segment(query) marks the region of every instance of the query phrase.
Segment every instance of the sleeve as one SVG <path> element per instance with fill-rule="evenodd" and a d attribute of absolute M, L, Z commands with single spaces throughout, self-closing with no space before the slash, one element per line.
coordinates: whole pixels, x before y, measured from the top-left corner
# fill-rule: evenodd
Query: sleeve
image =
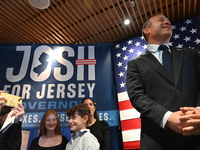
<path fill-rule="evenodd" d="M 102 120 L 101 123 L 102 121 L 102 128 L 103 138 L 103 142 L 101 146 L 101 150 L 109 150 L 110 148 L 110 140 L 109 127 L 108 123 L 106 121 Z"/>
<path fill-rule="evenodd" d="M 22 137 L 21 128 L 21 122 L 17 123 L 15 123 L 6 131 L 8 131 L 6 136 L 7 136 L 6 142 L 5 144 L 5 148 L 3 149 L 8 150 L 20 150 L 21 148 L 21 141 Z"/>
<path fill-rule="evenodd" d="M 128 95 L 132 104 L 135 108 L 135 109 L 141 113 L 141 117 L 145 117 L 151 120 L 157 124 L 158 125 L 159 125 L 164 115 L 168 110 L 168 109 L 160 105 L 153 100 L 146 94 L 145 85 L 145 84 L 149 84 L 143 82 L 142 78 L 144 75 L 146 81 L 152 79 L 146 79 L 149 78 L 146 71 L 152 71 L 147 69 L 151 68 L 150 67 L 143 70 L 141 70 L 145 68 L 143 67 L 143 68 L 139 70 L 139 66 L 140 64 L 144 64 L 144 61 L 142 60 L 134 59 L 128 62 L 126 84 Z M 144 74 L 143 74 L 140 72 L 144 72 Z M 152 82 L 154 81 L 149 81 Z"/>

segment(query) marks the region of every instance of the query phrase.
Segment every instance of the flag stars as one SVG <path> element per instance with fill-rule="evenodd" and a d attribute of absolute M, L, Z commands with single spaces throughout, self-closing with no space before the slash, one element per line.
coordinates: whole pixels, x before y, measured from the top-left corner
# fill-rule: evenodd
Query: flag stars
<path fill-rule="evenodd" d="M 186 31 L 186 27 L 184 27 L 182 26 L 179 30 L 183 31 L 181 32 Z"/>
<path fill-rule="evenodd" d="M 135 45 L 136 47 L 140 46 L 140 43 L 142 42 L 136 42 Z"/>
<path fill-rule="evenodd" d="M 125 83 L 123 81 L 120 85 L 120 89 L 121 88 L 125 87 Z"/>
<path fill-rule="evenodd" d="M 171 26 L 173 30 L 176 29 L 176 25 L 171 25 Z"/>
<path fill-rule="evenodd" d="M 197 42 L 195 43 L 198 44 L 200 43 L 200 39 L 196 38 L 197 39 L 193 42 Z"/>
<path fill-rule="evenodd" d="M 193 22 L 192 21 L 192 20 L 187 19 L 185 22 L 187 25 Z"/>
<path fill-rule="evenodd" d="M 183 44 L 178 44 L 177 48 L 183 48 Z"/>
<path fill-rule="evenodd" d="M 193 29 L 188 32 L 191 32 L 193 35 L 193 33 L 197 33 L 197 29 L 195 29 L 191 28 Z"/>
<path fill-rule="evenodd" d="M 115 46 L 116 50 L 118 48 L 120 48 L 120 44 L 116 44 Z"/>
<path fill-rule="evenodd" d="M 128 60 L 128 57 L 130 57 L 125 55 L 123 58 L 125 62 L 125 60 Z"/>
<path fill-rule="evenodd" d="M 142 46 L 144 48 L 142 49 L 147 49 L 147 45 L 146 44 Z"/>
<path fill-rule="evenodd" d="M 124 62 L 120 62 L 116 65 L 119 67 L 121 67 L 123 63 Z"/>
<path fill-rule="evenodd" d="M 144 40 L 144 36 L 139 37 L 142 39 L 140 40 Z"/>
<path fill-rule="evenodd" d="M 142 54 L 141 50 L 140 52 L 139 50 L 137 53 L 138 56 Z"/>
<path fill-rule="evenodd" d="M 134 49 L 132 47 L 129 51 L 129 53 L 133 53 L 134 51 Z"/>
<path fill-rule="evenodd" d="M 168 42 L 169 47 L 170 46 L 173 46 L 173 42 Z"/>
<path fill-rule="evenodd" d="M 125 46 L 121 49 L 124 51 L 126 51 L 127 47 Z"/>
<path fill-rule="evenodd" d="M 125 68 L 126 71 L 127 69 L 127 65 L 123 68 Z"/>
<path fill-rule="evenodd" d="M 132 44 L 133 40 L 130 40 L 126 43 L 128 43 L 128 45 Z"/>
<path fill-rule="evenodd" d="M 185 40 L 185 42 L 191 41 L 191 38 L 190 40 L 191 37 L 187 37 L 187 36 L 182 40 Z"/>
<path fill-rule="evenodd" d="M 176 39 L 180 38 L 180 34 L 175 34 L 173 37 Z"/>
<path fill-rule="evenodd" d="M 117 53 L 116 56 L 117 58 L 121 57 L 121 53 Z"/>
<path fill-rule="evenodd" d="M 121 77 L 124 77 L 124 72 L 120 72 L 118 75 Z"/>

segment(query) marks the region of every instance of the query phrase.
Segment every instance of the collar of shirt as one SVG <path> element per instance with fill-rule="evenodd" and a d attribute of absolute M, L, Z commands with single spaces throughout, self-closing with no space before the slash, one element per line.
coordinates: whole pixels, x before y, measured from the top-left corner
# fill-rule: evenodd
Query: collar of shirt
<path fill-rule="evenodd" d="M 85 133 L 91 131 L 88 129 L 83 129 L 81 130 L 80 130 L 76 132 L 71 133 L 71 138 L 74 139 L 78 137 L 83 135 Z"/>
<path fill-rule="evenodd" d="M 160 45 L 154 44 L 149 44 L 147 47 L 150 52 L 153 53 L 160 51 L 158 49 L 158 48 Z M 168 43 L 163 43 L 162 45 L 166 45 L 169 49 L 169 50 L 171 53 Z"/>
<path fill-rule="evenodd" d="M 163 64 L 162 57 L 162 52 L 164 51 L 159 51 L 158 48 L 160 45 L 154 44 L 150 44 L 147 46 L 148 50 L 149 51 L 153 54 L 160 63 Z M 164 43 L 161 45 L 165 45 L 169 48 L 169 52 L 171 52 L 170 48 L 169 47 L 168 43 Z"/>

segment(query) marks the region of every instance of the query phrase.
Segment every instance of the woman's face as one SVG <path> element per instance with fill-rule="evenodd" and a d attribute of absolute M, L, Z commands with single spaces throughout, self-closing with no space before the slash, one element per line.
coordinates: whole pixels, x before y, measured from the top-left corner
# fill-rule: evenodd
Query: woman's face
<path fill-rule="evenodd" d="M 91 115 L 94 116 L 94 111 L 95 113 L 96 107 L 94 105 L 93 101 L 89 99 L 85 99 L 87 100 L 84 100 L 83 104 L 86 104 L 90 109 Z"/>
<path fill-rule="evenodd" d="M 48 131 L 54 131 L 57 125 L 57 120 L 55 115 L 53 114 L 51 114 L 47 116 L 45 120 L 45 127 L 47 130 Z"/>

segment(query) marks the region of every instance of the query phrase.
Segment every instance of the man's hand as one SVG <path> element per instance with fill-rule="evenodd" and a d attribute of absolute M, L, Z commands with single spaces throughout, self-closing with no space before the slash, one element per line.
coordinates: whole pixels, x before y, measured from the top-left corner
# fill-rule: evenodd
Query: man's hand
<path fill-rule="evenodd" d="M 184 107 L 179 109 L 183 112 L 184 115 L 180 117 L 180 120 L 186 122 L 186 128 L 185 126 L 182 130 L 183 135 L 199 135 L 200 133 L 200 110 L 199 108 L 189 107 Z"/>
<path fill-rule="evenodd" d="M 182 128 L 185 127 L 186 127 L 186 125 L 185 121 L 181 121 L 180 118 L 183 114 L 182 111 L 177 111 L 173 113 L 172 113 L 169 117 L 167 121 L 166 126 L 173 130 L 174 131 L 178 133 L 182 134 Z"/>

